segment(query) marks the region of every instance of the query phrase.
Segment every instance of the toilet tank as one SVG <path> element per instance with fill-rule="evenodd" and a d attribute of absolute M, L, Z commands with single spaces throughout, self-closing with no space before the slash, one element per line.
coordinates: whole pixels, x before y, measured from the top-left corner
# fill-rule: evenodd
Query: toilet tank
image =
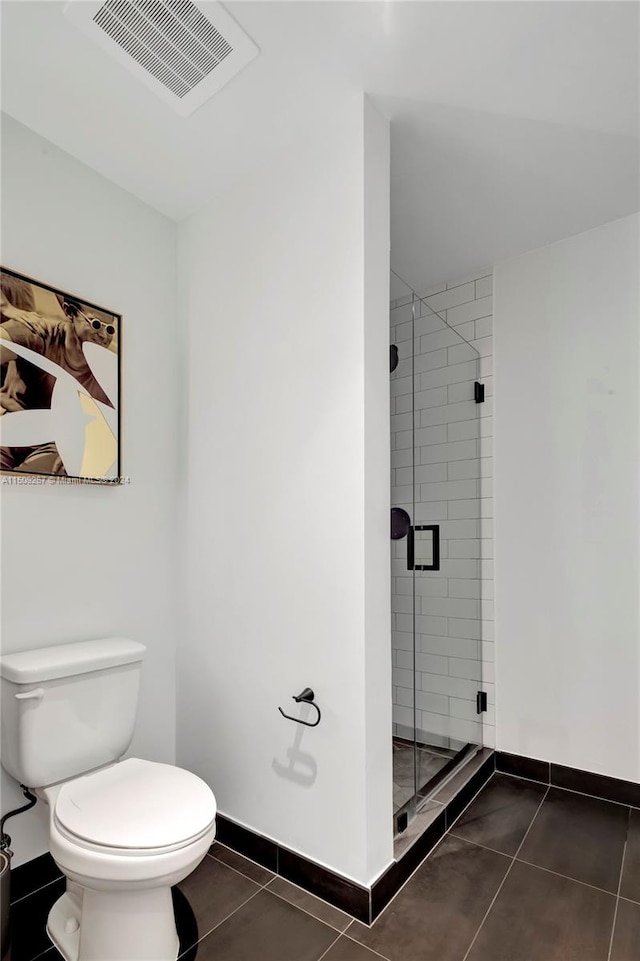
<path fill-rule="evenodd" d="M 117 760 L 125 753 L 133 736 L 137 707 L 141 664 L 146 648 L 141 644 L 125 638 L 107 638 L 61 645 L 0 656 L 1 710 L 1 764 L 21 784 L 31 788 L 43 787 L 72 778 Z"/>

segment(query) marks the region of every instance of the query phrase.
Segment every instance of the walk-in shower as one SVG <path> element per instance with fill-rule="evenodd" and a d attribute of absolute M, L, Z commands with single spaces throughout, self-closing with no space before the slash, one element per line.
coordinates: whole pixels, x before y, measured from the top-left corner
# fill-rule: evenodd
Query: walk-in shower
<path fill-rule="evenodd" d="M 447 290 L 421 297 L 392 271 L 390 321 L 391 475 L 393 722 L 394 826 L 400 831 L 437 787 L 482 745 L 481 638 L 481 446 L 483 390 L 480 380 L 480 355 L 465 336 L 464 312 L 457 311 L 458 327 L 446 321 Z"/>

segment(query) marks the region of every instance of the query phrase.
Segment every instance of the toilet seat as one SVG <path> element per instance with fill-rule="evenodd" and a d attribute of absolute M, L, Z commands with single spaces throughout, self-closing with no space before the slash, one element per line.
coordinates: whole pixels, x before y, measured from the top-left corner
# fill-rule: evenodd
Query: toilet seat
<path fill-rule="evenodd" d="M 57 796 L 52 814 L 56 828 L 67 840 L 81 847 L 126 856 L 145 856 L 168 853 L 194 843 L 209 832 L 215 819 L 216 805 L 213 793 L 201 779 L 186 770 L 169 765 L 134 758 L 130 758 L 112 766 L 63 784 Z"/>

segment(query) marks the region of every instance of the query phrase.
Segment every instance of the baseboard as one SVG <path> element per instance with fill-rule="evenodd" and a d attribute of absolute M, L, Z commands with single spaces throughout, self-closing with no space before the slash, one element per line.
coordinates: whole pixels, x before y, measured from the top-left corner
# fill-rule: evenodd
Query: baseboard
<path fill-rule="evenodd" d="M 10 900 L 12 904 L 24 897 L 31 894 L 63 876 L 50 854 L 47 852 L 16 867 L 11 869 L 10 888 Z"/>
<path fill-rule="evenodd" d="M 627 781 L 574 768 L 504 752 L 496 751 L 496 771 L 532 780 L 610 801 L 640 808 L 640 783 Z"/>
<path fill-rule="evenodd" d="M 366 924 L 370 923 L 371 911 L 371 892 L 369 888 L 360 885 L 237 823 L 225 815 L 217 815 L 216 840 L 351 915 Z"/>

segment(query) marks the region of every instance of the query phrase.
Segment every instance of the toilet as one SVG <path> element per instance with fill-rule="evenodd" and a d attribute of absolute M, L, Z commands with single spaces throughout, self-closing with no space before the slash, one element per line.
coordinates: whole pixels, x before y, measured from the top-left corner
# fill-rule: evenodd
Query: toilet
<path fill-rule="evenodd" d="M 122 759 L 133 737 L 144 645 L 125 638 L 105 638 L 0 656 L 2 740 L 2 767 L 22 785 L 32 789 L 49 807 L 50 853 L 67 879 L 66 891 L 48 913 L 47 933 L 66 961 L 176 961 L 179 947 L 170 888 L 189 875 L 204 858 L 215 836 L 216 801 L 211 789 L 197 776 L 175 766 L 134 758 Z"/>

